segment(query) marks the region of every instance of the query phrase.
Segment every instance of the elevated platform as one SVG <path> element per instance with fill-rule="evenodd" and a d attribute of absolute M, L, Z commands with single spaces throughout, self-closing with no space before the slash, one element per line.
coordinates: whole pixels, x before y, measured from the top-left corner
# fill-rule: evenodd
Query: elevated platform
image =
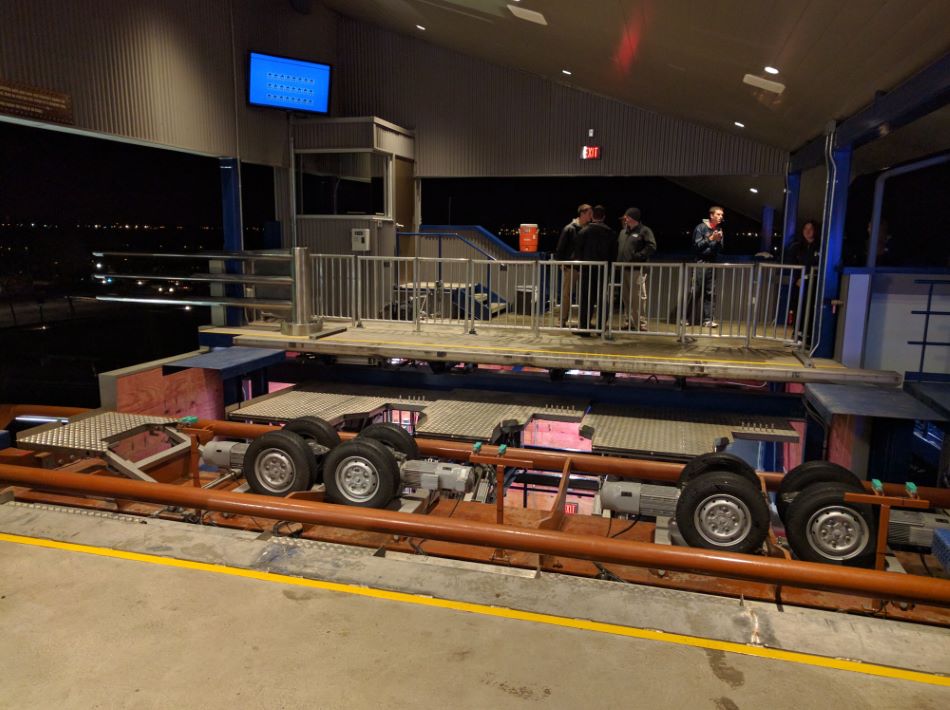
<path fill-rule="evenodd" d="M 282 349 L 325 355 L 384 359 L 393 358 L 486 364 L 519 365 L 552 368 L 663 375 L 679 377 L 703 377 L 776 382 L 857 383 L 898 386 L 902 376 L 896 372 L 848 368 L 830 359 L 815 359 L 807 366 L 788 349 L 781 347 L 746 347 L 743 339 L 704 338 L 683 345 L 673 336 L 618 335 L 610 341 L 597 337 L 583 338 L 564 332 L 535 334 L 486 328 L 475 335 L 461 333 L 458 327 L 437 327 L 427 323 L 424 332 L 415 332 L 412 323 L 372 323 L 313 338 L 285 336 L 272 329 L 203 327 L 199 336 L 204 344 L 225 344 L 229 341 L 236 345 Z"/>

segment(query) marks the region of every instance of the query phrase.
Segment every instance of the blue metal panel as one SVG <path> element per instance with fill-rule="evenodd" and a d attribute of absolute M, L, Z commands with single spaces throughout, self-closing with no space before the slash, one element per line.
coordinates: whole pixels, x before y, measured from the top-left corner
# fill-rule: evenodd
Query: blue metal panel
<path fill-rule="evenodd" d="M 229 379 L 253 372 L 284 361 L 286 357 L 285 351 L 277 349 L 244 347 L 236 346 L 212 351 L 204 354 L 176 361 L 168 365 L 163 366 L 163 375 L 189 368 L 196 368 L 216 370 L 220 372 L 222 379 Z"/>
<path fill-rule="evenodd" d="M 224 251 L 243 251 L 244 247 L 242 217 L 240 163 L 237 158 L 219 158 L 221 185 L 222 207 L 223 245 Z M 241 309 L 236 307 L 227 307 L 227 324 L 233 326 L 241 325 Z M 241 285 L 225 285 L 226 296 L 234 298 L 243 296 Z M 240 273 L 240 263 L 229 260 L 226 264 L 226 273 Z"/>
<path fill-rule="evenodd" d="M 829 178 L 826 188 L 822 241 L 826 248 L 824 267 L 824 286 L 820 304 L 820 338 L 814 353 L 818 357 L 832 357 L 834 353 L 837 317 L 832 311 L 832 301 L 837 299 L 839 293 L 848 196 L 853 148 L 849 147 L 832 150 Z"/>
<path fill-rule="evenodd" d="M 11 447 L 12 445 L 12 438 L 10 432 L 6 430 L 0 430 L 0 450 Z"/>

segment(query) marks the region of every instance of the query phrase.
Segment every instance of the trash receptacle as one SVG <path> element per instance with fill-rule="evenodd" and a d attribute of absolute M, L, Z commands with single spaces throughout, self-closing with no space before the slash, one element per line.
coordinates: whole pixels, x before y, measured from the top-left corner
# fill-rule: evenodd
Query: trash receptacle
<path fill-rule="evenodd" d="M 516 291 L 515 306 L 514 310 L 517 315 L 530 315 L 532 312 L 533 303 L 537 298 L 538 290 L 537 286 L 524 285 L 516 287 Z"/>

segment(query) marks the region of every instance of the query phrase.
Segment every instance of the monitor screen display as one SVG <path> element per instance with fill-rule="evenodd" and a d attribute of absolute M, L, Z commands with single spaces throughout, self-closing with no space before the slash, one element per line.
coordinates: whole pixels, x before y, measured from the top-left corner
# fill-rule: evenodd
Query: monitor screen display
<path fill-rule="evenodd" d="M 274 56 L 251 52 L 248 73 L 248 100 L 251 105 L 267 106 L 290 110 L 327 114 L 329 109 L 329 102 L 331 69 L 330 65 Z"/>

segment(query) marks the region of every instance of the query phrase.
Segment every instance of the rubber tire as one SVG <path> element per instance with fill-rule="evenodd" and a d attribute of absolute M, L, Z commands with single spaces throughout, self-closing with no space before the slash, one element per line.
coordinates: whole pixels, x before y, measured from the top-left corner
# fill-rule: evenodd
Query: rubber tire
<path fill-rule="evenodd" d="M 826 461 L 816 460 L 803 463 L 789 471 L 781 480 L 775 499 L 778 513 L 781 520 L 785 523 L 788 506 L 793 497 L 786 497 L 797 493 L 817 483 L 855 483 L 861 488 L 861 481 L 854 473 L 839 465 Z"/>
<path fill-rule="evenodd" d="M 308 490 L 311 486 L 315 475 L 316 463 L 312 451 L 301 436 L 292 432 L 279 430 L 266 433 L 251 442 L 246 452 L 242 466 L 242 472 L 249 487 L 254 493 L 272 496 L 285 496 L 292 492 Z M 257 457 L 266 449 L 277 449 L 283 452 L 290 458 L 294 468 L 294 476 L 286 489 L 278 491 L 270 488 L 259 480 L 254 470 Z"/>
<path fill-rule="evenodd" d="M 678 481 L 678 486 L 682 489 L 696 477 L 709 472 L 727 472 L 739 475 L 745 478 L 757 488 L 762 484 L 753 467 L 736 455 L 724 452 L 712 452 L 696 456 L 687 463 L 681 472 Z"/>
<path fill-rule="evenodd" d="M 291 420 L 284 426 L 284 430 L 294 432 L 306 440 L 311 440 L 332 450 L 342 442 L 336 429 L 326 421 L 318 417 L 312 416 L 305 416 Z"/>
<path fill-rule="evenodd" d="M 419 459 L 418 445 L 413 437 L 402 427 L 394 423 L 374 423 L 360 431 L 357 438 L 366 438 L 373 439 L 402 454 L 408 459 Z"/>
<path fill-rule="evenodd" d="M 823 482 L 814 484 L 803 490 L 789 503 L 787 511 L 786 534 L 790 546 L 798 559 L 806 561 L 853 567 L 873 568 L 875 564 L 877 529 L 877 519 L 870 505 L 843 502 L 844 493 L 849 491 L 865 493 L 862 486 L 839 482 Z M 849 560 L 831 560 L 814 550 L 808 542 L 807 533 L 807 524 L 812 515 L 819 509 L 832 504 L 838 504 L 851 509 L 858 513 L 867 523 L 869 532 L 868 541 L 861 553 Z"/>
<path fill-rule="evenodd" d="M 401 489 L 401 480 L 397 461 L 392 451 L 378 441 L 368 438 L 361 439 L 357 438 L 343 443 L 328 454 L 324 462 L 324 483 L 326 490 L 326 499 L 332 502 L 351 506 L 373 508 L 385 508 Z M 345 459 L 352 456 L 358 456 L 365 459 L 375 468 L 379 483 L 373 496 L 364 501 L 352 501 L 341 492 L 336 482 L 336 470 Z"/>
<path fill-rule="evenodd" d="M 675 518 L 679 529 L 685 541 L 692 547 L 732 552 L 751 553 L 759 549 L 767 536 L 770 524 L 770 516 L 768 504 L 760 488 L 751 482 L 744 475 L 730 472 L 711 472 L 699 476 L 690 482 L 683 490 L 676 504 Z M 736 497 L 748 508 L 750 516 L 750 529 L 746 537 L 727 545 L 718 545 L 705 540 L 696 528 L 693 519 L 696 508 L 705 500 L 716 493 L 727 493 Z"/>

